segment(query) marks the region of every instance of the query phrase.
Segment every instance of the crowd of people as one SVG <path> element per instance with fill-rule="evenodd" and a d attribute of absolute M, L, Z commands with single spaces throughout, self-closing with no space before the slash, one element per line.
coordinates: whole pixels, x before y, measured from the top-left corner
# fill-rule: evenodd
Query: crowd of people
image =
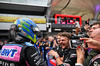
<path fill-rule="evenodd" d="M 83 33 L 79 27 L 76 27 L 75 32 L 76 33 L 62 32 L 58 33 L 57 35 L 51 36 L 46 36 L 43 38 L 40 37 L 40 30 L 39 30 L 37 25 L 31 20 L 29 19 L 24 18 L 20 19 L 16 20 L 13 25 L 11 25 L 10 30 L 10 37 L 8 43 L 4 45 L 3 46 L 0 52 L 0 66 L 28 66 L 26 65 L 33 66 L 100 66 L 100 32 L 100 22 L 96 22 L 90 25 L 85 24 L 84 29 L 85 29 L 87 34 Z M 77 45 L 77 47 L 73 49 L 71 46 L 71 42 L 70 41 L 75 38 L 76 39 L 78 39 L 84 41 L 81 45 Z M 39 37 L 41 38 L 38 38 Z"/>
<path fill-rule="evenodd" d="M 0 40 L 0 50 L 4 44 L 7 44 L 7 40 Z"/>

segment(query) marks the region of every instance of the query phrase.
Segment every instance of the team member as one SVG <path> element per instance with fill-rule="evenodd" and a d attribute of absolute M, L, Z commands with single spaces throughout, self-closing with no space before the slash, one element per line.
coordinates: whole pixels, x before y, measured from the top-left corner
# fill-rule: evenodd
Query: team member
<path fill-rule="evenodd" d="M 90 48 L 88 44 L 88 48 L 86 47 L 87 48 L 87 52 L 86 52 L 85 53 L 84 59 L 85 58 L 83 65 L 85 66 L 88 66 L 91 59 L 99 53 L 94 49 L 90 49 L 92 48 L 91 46 Z M 92 24 L 91 28 L 88 28 L 89 38 L 90 36 L 89 40 L 90 42 L 91 35 L 94 30 L 98 28 L 100 28 L 100 22 L 96 22 Z M 85 46 L 85 44 L 83 45 Z M 87 53 L 87 55 L 85 54 Z M 89 31 L 89 29 L 90 29 L 90 30 Z M 82 38 L 81 37 L 81 39 L 82 39 Z M 92 39 L 92 41 L 93 41 L 93 40 Z M 91 44 L 92 46 L 92 43 Z"/>
<path fill-rule="evenodd" d="M 91 38 L 82 38 L 82 40 L 86 40 L 86 43 L 89 45 L 87 46 L 94 49 L 99 53 L 93 57 L 91 57 L 93 58 L 89 61 L 88 66 L 99 66 L 100 64 L 100 51 L 97 46 L 99 46 L 100 48 L 100 45 L 97 44 L 100 43 L 99 40 L 100 42 L 100 28 L 98 28 L 94 30 L 93 31 L 91 34 Z M 78 48 L 77 49 L 77 62 L 76 66 L 84 66 L 82 65 L 84 61 L 84 56 L 83 52 L 80 47 Z"/>
<path fill-rule="evenodd" d="M 95 32 L 93 31 L 99 28 L 100 28 L 100 22 L 96 22 L 92 24 L 91 30 L 89 30 L 89 35 L 91 38 L 81 38 L 81 40 L 86 40 L 86 41 L 88 44 L 88 48 L 92 48 L 92 49 L 88 51 L 88 54 L 87 58 L 85 58 L 83 65 L 86 66 L 88 66 L 90 61 L 94 56 L 98 55 L 98 51 L 95 50 L 99 48 L 99 46 L 100 42 L 93 40 L 92 37 L 92 32 Z M 98 33 L 96 30 L 95 34 Z M 97 36 L 98 36 L 98 35 L 97 34 Z"/>
<path fill-rule="evenodd" d="M 11 25 L 10 30 L 10 39 L 8 44 L 6 44 L 3 46 L 1 51 L 0 52 L 0 66 L 45 66 L 40 56 L 39 55 L 38 51 L 37 51 L 35 46 L 34 45 L 36 43 L 37 39 L 37 36 L 39 36 L 40 31 L 37 25 L 31 20 L 26 18 L 21 18 L 23 19 L 19 19 L 15 21 L 13 25 Z M 34 43 L 34 44 L 30 44 L 33 43 Z"/>
<path fill-rule="evenodd" d="M 60 44 L 63 50 L 63 51 L 62 55 L 63 53 L 63 58 L 61 58 L 57 52 L 53 50 L 50 51 L 49 54 L 50 55 L 54 56 L 56 60 L 58 66 L 65 66 L 69 65 L 73 66 L 76 62 L 76 56 L 75 52 L 73 52 L 70 48 L 70 44 L 69 43 L 71 36 L 69 33 L 65 32 L 63 32 L 60 36 Z M 68 64 L 67 65 L 67 63 L 68 63 Z"/>
<path fill-rule="evenodd" d="M 57 46 L 54 48 L 52 49 L 55 51 L 59 54 L 60 57 L 63 57 L 63 50 L 61 46 L 60 39 L 60 35 L 63 33 L 58 33 L 57 37 L 57 41 L 56 42 L 58 46 Z"/>

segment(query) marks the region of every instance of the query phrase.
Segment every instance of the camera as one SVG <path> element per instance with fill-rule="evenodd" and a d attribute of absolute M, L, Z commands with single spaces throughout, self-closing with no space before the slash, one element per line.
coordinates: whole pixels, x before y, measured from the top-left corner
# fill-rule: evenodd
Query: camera
<path fill-rule="evenodd" d="M 85 42 L 82 40 L 77 39 L 74 39 L 70 40 L 70 47 L 71 49 L 75 49 L 79 46 L 80 46 Z"/>

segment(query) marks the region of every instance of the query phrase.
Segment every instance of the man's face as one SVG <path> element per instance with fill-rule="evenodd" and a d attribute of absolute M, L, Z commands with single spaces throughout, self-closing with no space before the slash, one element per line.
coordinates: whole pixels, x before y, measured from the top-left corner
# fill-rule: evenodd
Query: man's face
<path fill-rule="evenodd" d="M 44 39 L 43 39 L 44 42 L 48 40 Z"/>
<path fill-rule="evenodd" d="M 92 33 L 95 29 L 100 28 L 99 24 L 95 25 L 93 25 L 89 31 L 90 35 L 90 38 Z"/>
<path fill-rule="evenodd" d="M 69 48 L 69 39 L 67 37 L 61 36 L 60 39 L 60 43 L 63 49 L 65 48 Z"/>
<path fill-rule="evenodd" d="M 60 36 L 57 36 L 57 39 L 59 45 L 60 43 Z"/>
<path fill-rule="evenodd" d="M 93 31 L 91 34 L 91 38 L 95 40 L 100 41 L 100 28 L 98 28 L 94 30 Z"/>
<path fill-rule="evenodd" d="M 78 32 L 81 32 L 81 28 L 78 28 Z"/>
<path fill-rule="evenodd" d="M 100 51 L 100 50 L 98 50 L 99 48 L 98 44 L 96 43 L 100 42 L 100 28 L 95 29 L 92 33 L 91 36 L 91 37 L 93 40 L 92 39 L 93 42 L 91 42 L 91 39 L 90 42 L 92 43 L 90 43 L 87 45 L 91 48 L 93 48 L 98 51 Z M 94 45 L 97 44 L 96 46 Z M 98 41 L 99 42 L 97 42 L 97 41 Z"/>

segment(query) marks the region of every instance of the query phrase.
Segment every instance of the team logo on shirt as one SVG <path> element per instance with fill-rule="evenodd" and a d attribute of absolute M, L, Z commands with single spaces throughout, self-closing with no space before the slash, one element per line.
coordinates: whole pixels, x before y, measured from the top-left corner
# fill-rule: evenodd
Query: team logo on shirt
<path fill-rule="evenodd" d="M 0 56 L 8 57 L 10 54 L 10 58 L 13 58 L 16 53 L 17 53 L 17 49 L 2 49 L 0 52 Z"/>

